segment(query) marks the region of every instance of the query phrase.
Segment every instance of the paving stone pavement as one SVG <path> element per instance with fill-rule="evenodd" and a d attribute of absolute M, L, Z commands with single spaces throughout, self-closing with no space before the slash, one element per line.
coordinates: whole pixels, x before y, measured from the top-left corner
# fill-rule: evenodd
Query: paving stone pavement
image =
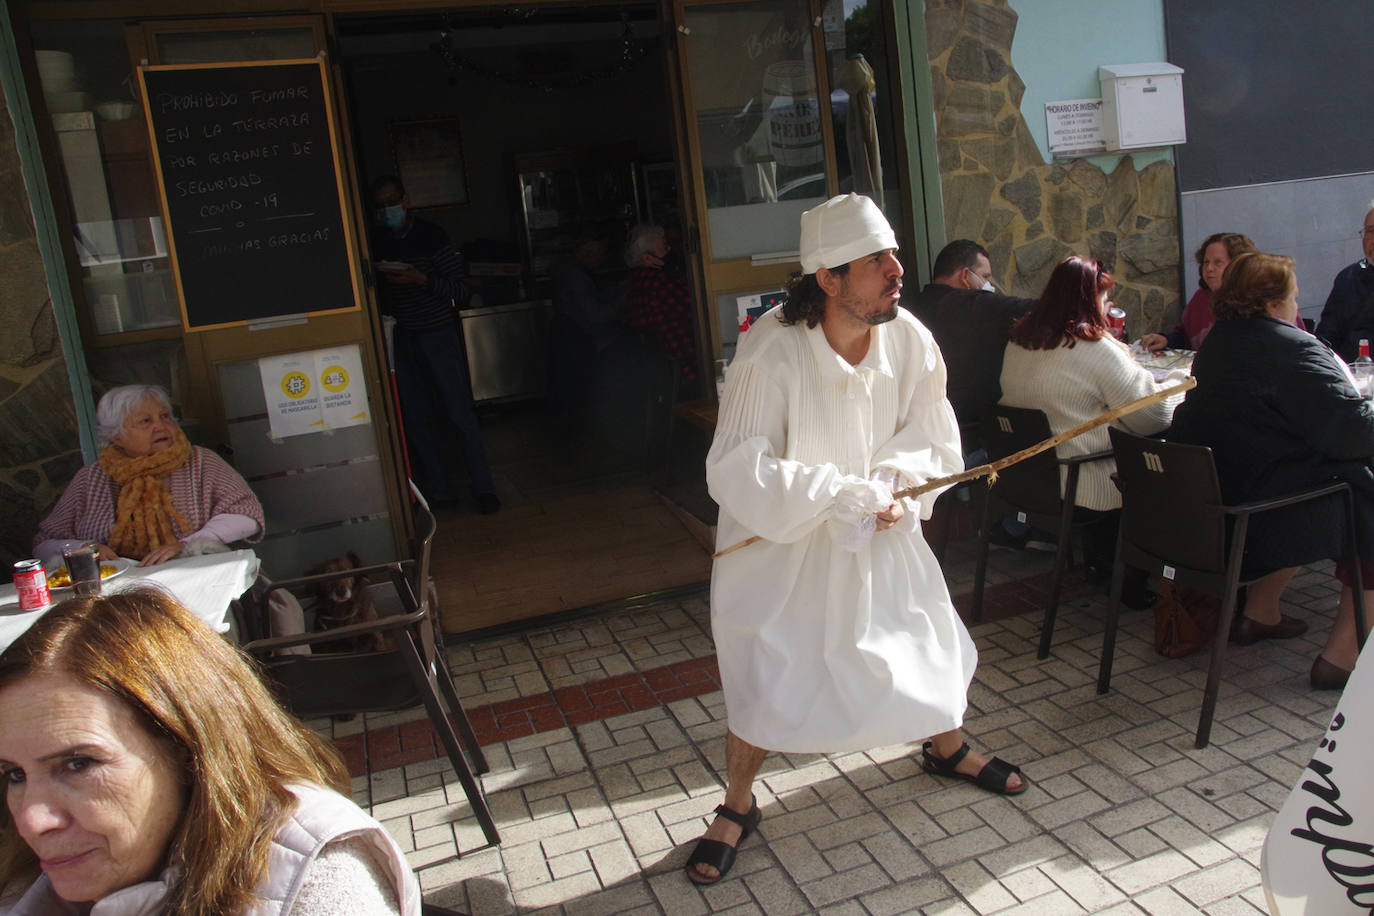
<path fill-rule="evenodd" d="M 416 869 L 427 900 L 478 916 L 501 914 L 900 914 L 1263 914 L 1259 851 L 1272 818 L 1315 748 L 1339 697 L 1310 690 L 1306 672 L 1328 632 L 1338 589 L 1328 563 L 1301 572 L 1288 591 L 1286 612 L 1310 621 L 1309 635 L 1295 640 L 1229 648 L 1211 746 L 1193 749 L 1207 656 L 1170 661 L 1153 653 L 1151 614 L 1125 613 L 1110 694 L 1094 692 L 1106 600 L 1081 586 L 1060 612 L 1051 658 L 1037 661 L 1038 613 L 970 626 L 980 653 L 965 728 L 972 744 L 1021 765 L 1032 788 L 1011 799 L 923 774 L 917 743 L 838 755 L 773 755 L 755 788 L 764 819 L 725 881 L 697 888 L 681 872 L 688 853 L 722 795 L 726 720 L 722 694 L 710 683 L 692 695 L 573 723 L 570 716 L 484 747 L 492 769 L 482 780 L 503 838 L 499 848 L 480 849 L 482 835 L 446 760 L 432 755 L 354 778 L 355 798 L 387 826 Z M 449 659 L 470 713 L 577 688 L 591 696 L 604 683 L 712 658 L 705 592 L 449 648 Z M 996 554 L 990 579 L 1009 600 L 1049 564 L 1049 555 Z M 412 713 L 317 725 L 343 745 L 419 724 Z M 968 545 L 952 545 L 946 575 L 956 595 L 972 586 Z"/>

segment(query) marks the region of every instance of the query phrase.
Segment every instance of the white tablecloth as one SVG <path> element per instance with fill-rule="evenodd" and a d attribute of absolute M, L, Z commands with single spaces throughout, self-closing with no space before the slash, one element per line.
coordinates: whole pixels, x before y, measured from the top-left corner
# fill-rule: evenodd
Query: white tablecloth
<path fill-rule="evenodd" d="M 107 594 L 126 588 L 153 583 L 169 592 L 219 633 L 229 631 L 228 610 L 230 602 L 244 592 L 256 579 L 260 561 L 252 550 L 243 550 L 172 560 L 152 567 L 134 567 L 123 574 L 104 583 L 103 590 Z M 5 649 L 46 611 L 19 611 L 16 590 L 11 582 L 0 586 L 0 652 Z M 73 595 L 69 588 L 52 592 L 55 603 Z"/>

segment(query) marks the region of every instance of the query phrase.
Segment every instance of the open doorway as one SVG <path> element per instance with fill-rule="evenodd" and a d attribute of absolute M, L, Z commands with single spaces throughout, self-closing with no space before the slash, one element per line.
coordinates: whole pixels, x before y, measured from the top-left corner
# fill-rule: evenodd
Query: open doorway
<path fill-rule="evenodd" d="M 458 313 L 470 380 L 501 511 L 484 516 L 463 496 L 442 511 L 433 567 L 449 632 L 473 631 L 702 581 L 709 575 L 709 552 L 654 487 L 678 464 L 675 480 L 698 479 L 705 445 L 693 434 L 669 441 L 673 404 L 699 395 L 696 307 L 686 298 L 674 342 L 664 333 L 664 316 L 637 313 L 626 249 L 643 223 L 661 226 L 672 250 L 655 268 L 687 288 L 680 236 L 682 213 L 674 165 L 673 112 L 656 5 L 582 8 L 529 7 L 335 19 L 359 174 L 364 184 L 390 173 L 404 178 L 412 216 L 441 228 L 463 254 L 474 292 Z M 439 428 L 446 485 L 465 495 L 471 482 L 457 435 Z"/>

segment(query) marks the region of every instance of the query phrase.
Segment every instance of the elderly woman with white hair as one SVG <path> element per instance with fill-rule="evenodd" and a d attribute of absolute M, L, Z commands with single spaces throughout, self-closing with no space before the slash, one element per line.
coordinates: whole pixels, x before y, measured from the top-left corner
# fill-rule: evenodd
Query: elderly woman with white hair
<path fill-rule="evenodd" d="M 629 327 L 640 331 L 677 368 L 680 383 L 689 386 L 694 385 L 697 377 L 696 317 L 686 279 L 679 271 L 663 267 L 671 252 L 663 229 L 659 226 L 643 224 L 632 229 L 626 248 L 625 259 L 631 270 L 625 284 L 626 322 Z"/>
<path fill-rule="evenodd" d="M 96 407 L 100 441 L 105 444 L 97 461 L 80 469 L 38 531 L 34 543 L 34 555 L 44 560 L 83 543 L 94 543 L 105 560 L 121 556 L 137 559 L 145 566 L 158 564 L 184 553 L 204 553 L 235 542 L 253 543 L 261 539 L 264 523 L 261 505 L 243 478 L 211 450 L 191 445 L 173 418 L 167 393 L 158 386 L 132 385 L 110 389 Z"/>

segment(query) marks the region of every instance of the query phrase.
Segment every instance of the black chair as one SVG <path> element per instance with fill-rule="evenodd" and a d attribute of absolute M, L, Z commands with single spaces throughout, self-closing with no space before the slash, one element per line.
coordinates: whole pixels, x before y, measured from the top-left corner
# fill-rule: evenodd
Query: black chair
<path fill-rule="evenodd" d="M 1057 531 L 1051 591 L 1045 611 L 1037 657 L 1044 660 L 1049 655 L 1064 573 L 1072 563 L 1072 536 L 1075 529 L 1085 523 L 1074 520 L 1079 473 L 1085 463 L 1111 459 L 1110 451 L 1060 459 L 1052 449 L 1000 471 L 983 504 L 971 614 L 974 622 L 980 621 L 982 616 L 991 526 L 1007 513 L 1043 529 Z M 1052 432 L 1044 411 L 998 405 L 991 410 L 981 428 L 990 463 L 1018 452 L 1050 437 Z M 1061 495 L 1061 468 L 1065 470 Z"/>
<path fill-rule="evenodd" d="M 940 523 L 929 532 L 928 543 L 932 544 L 937 562 L 943 566 L 954 524 L 954 519 L 966 497 L 976 510 L 983 485 L 982 481 L 965 481 L 949 488 L 937 498 L 935 505 Z M 982 448 L 982 435 L 979 425 L 961 423 L 959 427 L 961 447 L 966 455 Z"/>
<path fill-rule="evenodd" d="M 1222 604 L 1214 636 L 1195 747 L 1207 747 L 1217 702 L 1220 676 L 1239 588 L 1268 574 L 1247 574 L 1243 562 L 1249 521 L 1252 515 L 1339 493 L 1347 512 L 1348 556 L 1358 559 L 1353 496 L 1349 485 L 1338 481 L 1280 497 L 1232 505 L 1223 504 L 1211 449 L 1142 437 L 1114 428 L 1109 431 L 1116 459 L 1118 480 L 1123 494 L 1123 506 L 1099 671 L 1098 694 L 1109 690 L 1125 565 L 1130 565 L 1221 596 Z M 1362 644 L 1366 633 L 1360 563 L 1355 561 L 1355 606 L 1357 633 Z"/>
<path fill-rule="evenodd" d="M 435 608 L 426 596 L 428 545 L 435 531 L 435 519 L 416 489 L 418 560 L 381 564 L 282 581 L 243 596 L 247 615 L 258 619 L 255 629 L 264 633 L 267 599 L 274 590 L 287 589 L 304 592 L 321 583 L 348 576 L 387 576 L 389 581 L 368 586 L 378 611 L 378 619 L 322 631 L 257 639 L 242 647 L 258 660 L 268 683 L 285 707 L 301 718 L 393 711 L 423 705 L 440 741 L 451 762 L 489 845 L 499 845 L 499 834 L 476 776 L 489 769 L 442 654 L 442 633 Z M 305 655 L 280 655 L 277 650 L 354 638 L 375 632 L 387 639 L 390 647 L 379 651 L 322 652 Z"/>

